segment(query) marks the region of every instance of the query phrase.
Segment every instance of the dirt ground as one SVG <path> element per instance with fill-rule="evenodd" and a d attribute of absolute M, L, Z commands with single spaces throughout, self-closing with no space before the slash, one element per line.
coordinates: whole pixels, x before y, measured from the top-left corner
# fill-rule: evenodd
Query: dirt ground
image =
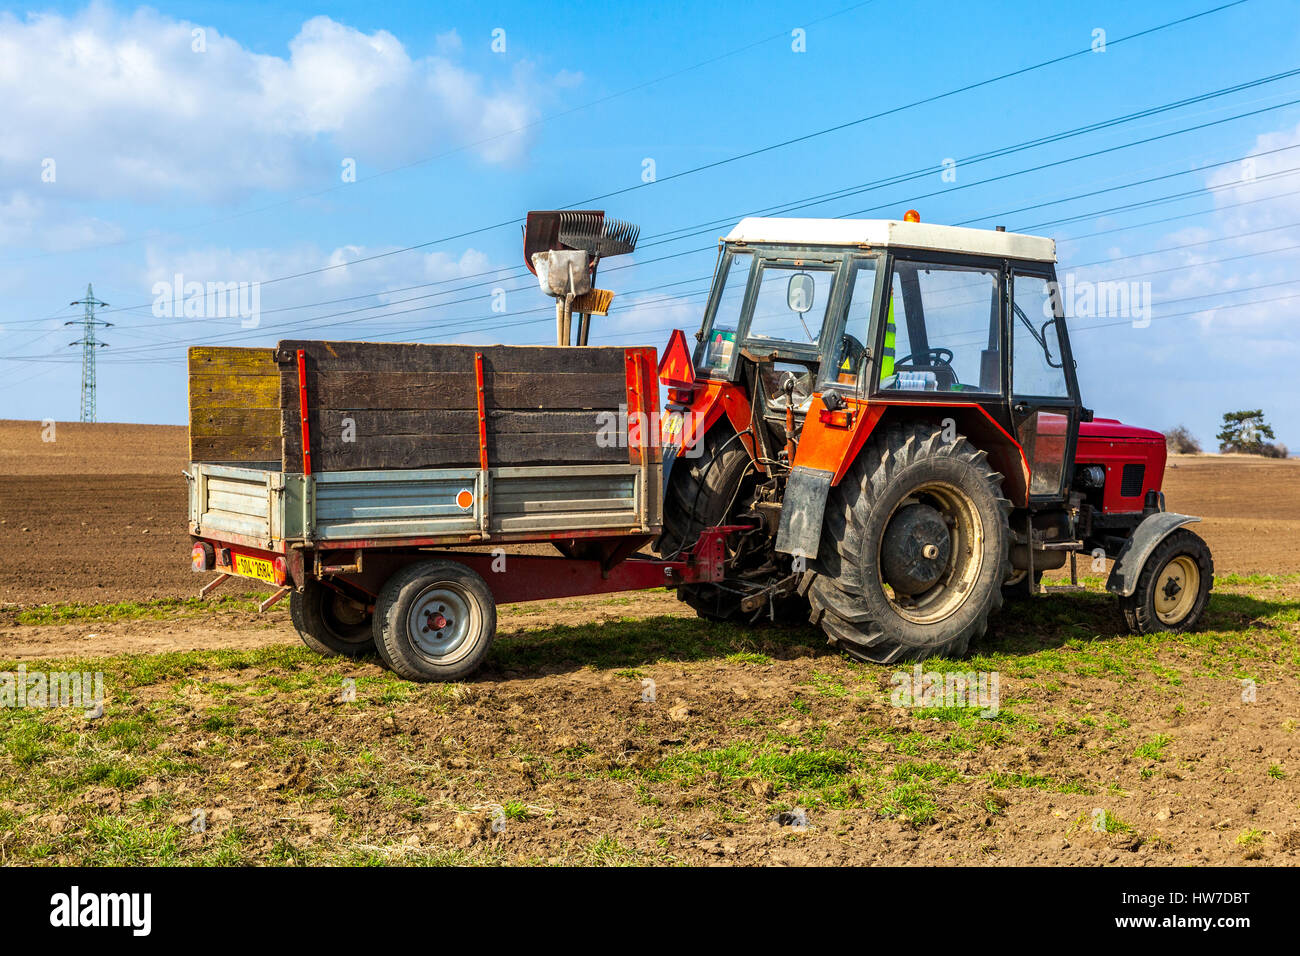
<path fill-rule="evenodd" d="M 1172 458 L 1165 485 L 1169 508 L 1199 514 L 1220 575 L 1204 632 L 1185 636 L 1131 637 L 1104 593 L 1055 595 L 1005 609 L 971 659 L 926 663 L 926 673 L 998 675 L 997 707 L 898 705 L 894 671 L 852 663 L 828 650 L 816 630 L 707 625 L 662 591 L 503 607 L 497 644 L 484 671 L 468 684 L 421 686 L 398 680 L 374 662 L 316 658 L 299 645 L 282 607 L 260 616 L 242 587 L 208 605 L 197 604 L 184 525 L 185 430 L 165 427 L 58 424 L 55 443 L 42 442 L 39 422 L 0 422 L 0 660 L 0 669 L 102 670 L 106 689 L 105 716 L 92 721 L 69 709 L 0 708 L 0 862 L 173 863 L 702 863 L 1295 864 L 1300 851 L 1300 463 L 1206 456 Z"/>

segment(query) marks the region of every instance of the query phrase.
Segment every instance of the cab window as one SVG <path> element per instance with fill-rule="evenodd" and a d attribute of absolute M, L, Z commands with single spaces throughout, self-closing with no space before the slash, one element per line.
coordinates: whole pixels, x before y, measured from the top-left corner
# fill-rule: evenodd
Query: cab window
<path fill-rule="evenodd" d="M 844 330 L 837 342 L 832 343 L 833 365 L 829 372 L 830 381 L 842 384 L 857 384 L 867 362 L 869 335 L 877 269 L 877 261 L 873 260 L 859 260 L 853 263 L 848 286 L 848 304 Z"/>
<path fill-rule="evenodd" d="M 1017 396 L 1065 398 L 1070 395 L 1059 338 L 1054 299 L 1049 281 L 1043 277 L 1016 273 L 1013 278 L 1012 313 L 1012 375 L 1013 393 Z"/>
<path fill-rule="evenodd" d="M 754 258 L 751 252 L 730 254 L 724 262 L 723 267 L 726 271 L 721 291 L 712 316 L 707 337 L 701 341 L 696 360 L 697 368 L 704 372 L 724 372 L 730 368 L 736 348 L 736 342 L 750 269 Z"/>
<path fill-rule="evenodd" d="M 882 391 L 1000 393 L 1001 385 L 999 272 L 993 268 L 896 260 L 888 296 L 878 382 Z"/>

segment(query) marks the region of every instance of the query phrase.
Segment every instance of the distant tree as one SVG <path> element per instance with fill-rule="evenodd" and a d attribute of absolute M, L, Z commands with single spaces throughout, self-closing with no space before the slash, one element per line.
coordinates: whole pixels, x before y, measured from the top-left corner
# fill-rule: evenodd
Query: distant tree
<path fill-rule="evenodd" d="M 1168 451 L 1174 454 L 1194 454 L 1202 452 L 1202 448 L 1198 439 L 1184 425 L 1177 425 L 1164 433 Z"/>
<path fill-rule="evenodd" d="M 1225 413 L 1223 417 L 1223 426 L 1216 437 L 1219 442 L 1220 453 L 1266 454 L 1266 439 L 1273 439 L 1275 435 L 1272 426 L 1265 422 L 1263 410 L 1256 409 Z"/>

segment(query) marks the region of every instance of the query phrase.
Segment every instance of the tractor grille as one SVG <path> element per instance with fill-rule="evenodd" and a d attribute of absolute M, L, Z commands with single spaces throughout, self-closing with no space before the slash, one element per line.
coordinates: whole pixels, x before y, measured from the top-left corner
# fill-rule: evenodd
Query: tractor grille
<path fill-rule="evenodd" d="M 1145 464 L 1125 464 L 1122 470 L 1120 494 L 1124 497 L 1137 497 L 1141 495 L 1143 489 L 1145 474 Z"/>

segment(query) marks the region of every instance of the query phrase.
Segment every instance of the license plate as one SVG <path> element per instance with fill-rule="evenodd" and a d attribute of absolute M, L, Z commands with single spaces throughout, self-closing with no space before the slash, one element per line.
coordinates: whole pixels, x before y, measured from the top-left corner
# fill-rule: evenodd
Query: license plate
<path fill-rule="evenodd" d="M 241 554 L 235 554 L 233 568 L 235 574 L 275 584 L 274 570 L 270 561 Z"/>

